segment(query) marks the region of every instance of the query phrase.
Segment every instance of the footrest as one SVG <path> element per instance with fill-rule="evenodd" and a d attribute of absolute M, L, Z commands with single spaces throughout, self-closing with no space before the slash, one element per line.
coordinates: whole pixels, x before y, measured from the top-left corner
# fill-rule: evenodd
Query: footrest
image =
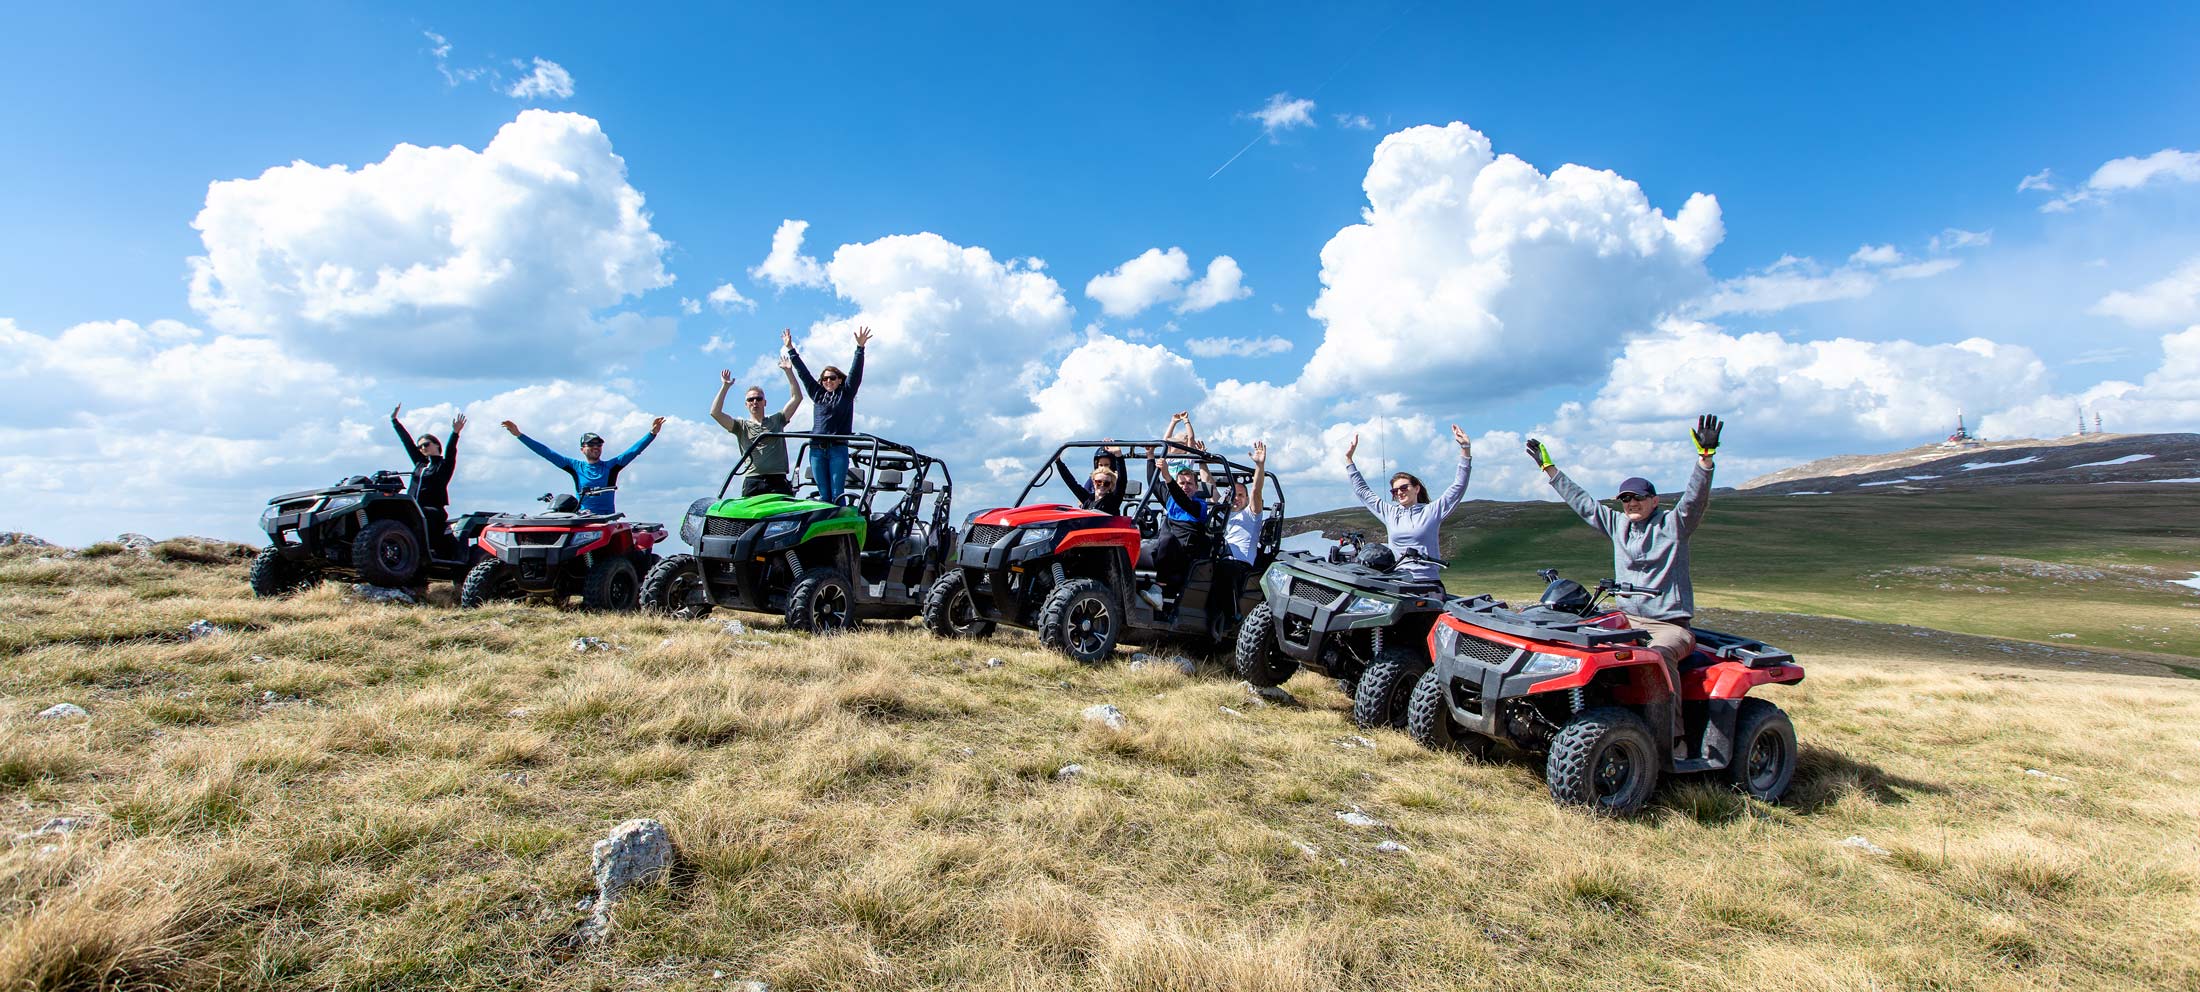
<path fill-rule="evenodd" d="M 1723 764 L 1714 762 L 1708 759 L 1678 759 L 1674 762 L 1672 771 L 1676 774 L 1682 774 L 1712 771 L 1721 768 Z"/>

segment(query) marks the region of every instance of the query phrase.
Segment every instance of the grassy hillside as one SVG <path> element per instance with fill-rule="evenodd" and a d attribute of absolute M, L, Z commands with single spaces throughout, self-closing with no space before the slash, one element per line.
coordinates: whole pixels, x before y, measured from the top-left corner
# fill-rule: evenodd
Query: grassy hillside
<path fill-rule="evenodd" d="M 1797 496 L 1720 491 L 1693 542 L 1694 577 L 1700 605 L 1730 609 L 1793 612 L 1904 624 L 2052 644 L 2200 657 L 2200 590 L 2171 584 L 2200 570 L 2200 487 L 2188 485 L 2011 486 L 1952 492 L 1884 492 Z M 1610 545 L 1560 504 L 1471 502 L 1456 510 L 1445 527 L 1446 580 L 1452 589 L 1531 599 L 1542 585 L 1532 572 L 1547 565 L 1586 580 L 1611 575 Z M 1323 513 L 1293 523 L 1341 531 L 1375 526 L 1364 510 Z"/>
<path fill-rule="evenodd" d="M 1018 635 L 979 645 L 944 643 L 895 624 L 836 639 L 518 606 L 479 611 L 351 603 L 329 587 L 274 604 L 246 598 L 241 567 L 114 558 L 40 561 L 37 549 L 0 549 L 0 827 L 16 840 L 0 854 L 0 988 L 716 988 L 756 978 L 778 989 L 1935 989 L 2190 988 L 2200 984 L 2200 684 L 1959 660 L 1976 645 L 1876 632 L 1811 657 L 1808 682 L 1779 692 L 1806 744 L 1791 802 L 1767 808 L 1703 786 L 1669 787 L 1646 817 L 1612 822 L 1552 807 L 1533 768 L 1515 759 L 1476 765 L 1416 748 L 1400 733 L 1353 734 L 1336 690 L 1305 676 L 1290 683 L 1303 707 L 1261 707 L 1217 671 L 1073 666 Z M 663 819 L 683 854 L 674 883 L 621 904 L 605 942 L 575 946 L 591 841 L 636 815 Z M 1127 714 L 1119 732 L 1086 725 L 1078 712 L 1105 701 Z M 88 720 L 33 716 L 61 700 L 84 705 Z M 1356 807 L 1387 825 L 1355 830 L 1336 816 Z M 79 818 L 75 831 L 28 836 L 53 816 Z M 180 632 L 203 617 L 226 632 L 189 641 Z M 612 651 L 575 653 L 579 636 L 605 637 Z"/>

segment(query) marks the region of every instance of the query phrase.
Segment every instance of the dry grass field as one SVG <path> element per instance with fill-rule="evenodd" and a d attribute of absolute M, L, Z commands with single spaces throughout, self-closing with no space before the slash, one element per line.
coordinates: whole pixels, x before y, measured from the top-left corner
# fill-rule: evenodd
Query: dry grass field
<path fill-rule="evenodd" d="M 1791 711 L 1806 748 L 1791 800 L 1769 808 L 1702 785 L 1667 786 L 1649 815 L 1615 822 L 1553 807 L 1533 766 L 1516 757 L 1479 765 L 1421 750 L 1397 732 L 1357 734 L 1334 687 L 1303 675 L 1289 684 L 1302 706 L 1259 706 L 1211 660 L 1189 678 L 1168 667 L 1074 666 L 1019 634 L 977 644 L 940 642 L 897 623 L 826 641 L 793 636 L 754 616 L 751 629 L 518 606 L 482 610 L 354 603 L 327 586 L 278 603 L 249 599 L 240 565 L 109 557 L 40 561 L 47 549 L 0 548 L 0 989 L 722 988 L 747 978 L 781 989 L 2192 989 L 2200 976 L 2200 682 L 2058 664 L 2000 665 L 1914 637 L 1793 640 L 1810 678 L 1769 695 Z M 672 882 L 620 903 L 604 941 L 576 944 L 593 840 L 637 815 L 663 819 L 682 853 Z M 1120 732 L 1084 724 L 1079 711 L 1108 701 L 1128 715 Z M 1384 825 L 1355 829 L 1336 815 L 1357 808 Z M 187 641 L 183 629 L 203 618 L 225 632 Z M 37 717 L 65 700 L 89 718 Z M 79 820 L 74 831 L 35 833 L 56 816 Z M 581 636 L 605 638 L 612 650 L 575 652 Z"/>

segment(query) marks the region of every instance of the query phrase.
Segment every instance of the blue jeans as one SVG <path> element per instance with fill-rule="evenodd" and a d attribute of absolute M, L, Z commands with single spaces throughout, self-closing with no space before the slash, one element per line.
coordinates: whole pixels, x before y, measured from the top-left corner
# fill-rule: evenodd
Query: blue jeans
<path fill-rule="evenodd" d="M 844 488 L 848 472 L 849 452 L 845 444 L 813 444 L 808 454 L 812 479 L 818 490 L 818 500 L 836 504 Z"/>

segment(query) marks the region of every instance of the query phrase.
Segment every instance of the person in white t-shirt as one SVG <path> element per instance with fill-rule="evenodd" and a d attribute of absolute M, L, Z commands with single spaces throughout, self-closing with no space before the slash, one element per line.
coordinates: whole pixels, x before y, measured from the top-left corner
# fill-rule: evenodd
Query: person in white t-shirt
<path fill-rule="evenodd" d="M 1231 510 L 1226 519 L 1224 539 L 1228 557 L 1216 560 L 1214 593 L 1209 599 L 1221 608 L 1213 611 L 1220 622 L 1215 625 L 1222 632 L 1232 631 L 1240 618 L 1238 607 L 1246 576 L 1257 561 L 1263 514 L 1266 448 L 1264 441 L 1255 441 L 1250 455 L 1256 472 L 1250 484 L 1241 482 L 1234 487 L 1231 497 Z"/>

